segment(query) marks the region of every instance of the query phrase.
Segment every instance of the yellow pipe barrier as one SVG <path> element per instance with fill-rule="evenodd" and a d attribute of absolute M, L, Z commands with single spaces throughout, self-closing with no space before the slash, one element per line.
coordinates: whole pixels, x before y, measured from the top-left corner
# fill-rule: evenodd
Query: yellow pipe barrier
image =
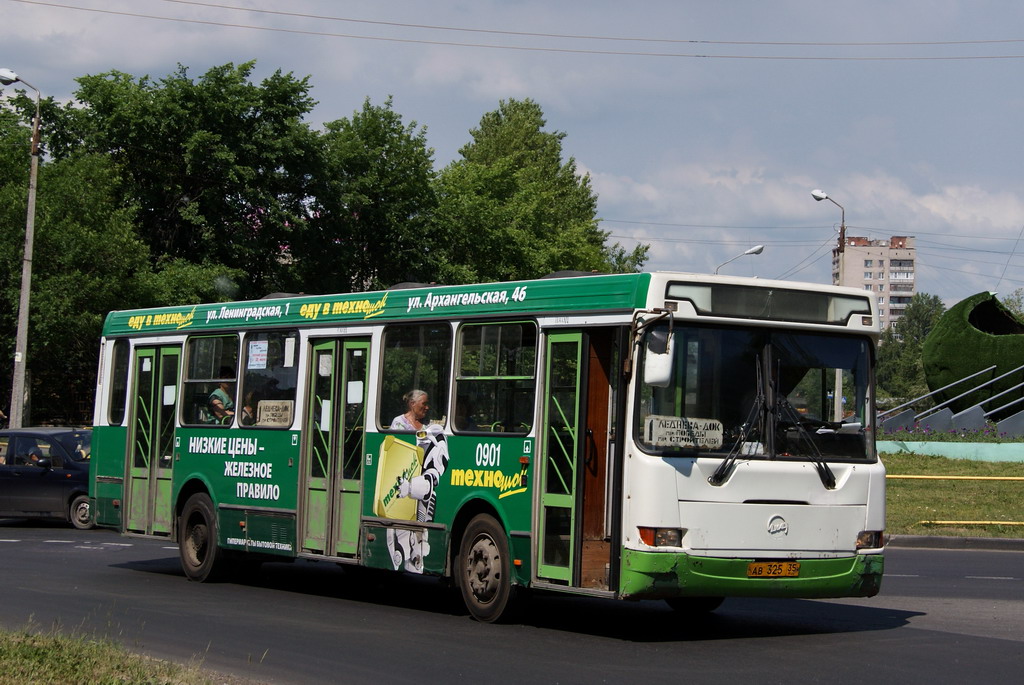
<path fill-rule="evenodd" d="M 917 525 L 990 525 L 1013 526 L 1024 526 L 1024 522 L 992 521 L 918 521 Z"/>
<path fill-rule="evenodd" d="M 1024 481 L 1024 477 L 969 476 L 962 476 L 906 475 L 887 474 L 886 479 L 944 480 L 965 480 L 988 481 Z M 1024 526 L 1024 522 L 994 521 L 946 521 L 936 520 L 934 521 L 918 521 L 916 525 L 937 525 L 970 526 L 974 525 L 981 526 L 993 525 L 1008 526 Z"/>
<path fill-rule="evenodd" d="M 994 481 L 1024 481 L 1024 477 L 1008 477 L 986 476 L 943 476 L 921 475 L 903 475 L 887 474 L 886 479 L 911 479 L 934 480 L 971 480 Z"/>

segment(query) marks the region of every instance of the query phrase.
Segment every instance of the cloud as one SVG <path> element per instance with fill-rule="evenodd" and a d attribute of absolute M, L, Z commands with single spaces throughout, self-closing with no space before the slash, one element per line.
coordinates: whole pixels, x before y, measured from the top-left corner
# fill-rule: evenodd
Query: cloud
<path fill-rule="evenodd" d="M 116 69 L 137 76 L 165 77 L 182 62 L 196 78 L 212 66 L 257 59 L 257 81 L 280 69 L 310 78 L 319 105 L 310 122 L 347 117 L 367 96 L 377 103 L 390 94 L 403 118 L 426 126 L 440 166 L 453 157 L 481 116 L 503 99 L 531 97 L 542 105 L 551 130 L 567 132 L 564 150 L 591 174 L 605 230 L 653 242 L 651 267 L 706 271 L 755 243 L 767 244 L 766 254 L 733 262 L 729 272 L 773 276 L 804 264 L 799 279 L 829 281 L 828 246 L 840 221 L 838 207 L 810 199 L 809 190 L 821 186 L 845 206 L 850 230 L 877 238 L 906 233 L 920 237 L 920 289 L 947 298 L 971 294 L 993 271 L 1024 282 L 1024 260 L 1013 255 L 1024 217 L 1020 120 L 1024 99 L 1017 88 L 992 86 L 1014 83 L 1021 59 L 903 62 L 688 58 L 517 51 L 311 36 L 151 20 L 7 2 L 3 46 L 8 64 L 48 95 L 64 98 L 75 89 L 74 77 Z M 642 13 L 629 4 L 595 0 L 584 9 L 534 0 L 439 3 L 306 0 L 282 10 L 390 22 L 392 26 L 355 24 L 138 0 L 80 0 L 78 5 L 120 11 L 393 38 L 616 51 L 776 56 L 993 55 L 1020 52 L 1012 45 L 942 45 L 938 43 L 1003 36 L 1005 27 L 1021 25 L 1024 10 L 1016 4 L 913 0 L 895 5 L 872 0 L 843 8 L 843 21 L 824 22 L 801 2 L 654 3 Z M 675 41 L 610 41 L 531 37 L 417 28 L 411 24 Z M 834 42 L 834 46 L 755 46 L 744 41 Z M 879 41 L 922 41 L 920 46 L 867 45 Z M 236 0 L 232 5 L 270 7 L 266 0 Z"/>
<path fill-rule="evenodd" d="M 658 203 L 661 194 L 658 188 L 650 183 L 638 181 L 630 177 L 607 173 L 594 172 L 581 164 L 577 164 L 577 170 L 579 174 L 590 174 L 592 186 L 601 199 L 616 205 L 635 200 L 641 200 L 647 203 Z"/>
<path fill-rule="evenodd" d="M 626 245 L 628 239 L 652 241 L 651 267 L 703 271 L 756 243 L 769 246 L 760 261 L 746 266 L 772 277 L 800 267 L 797 278 L 823 282 L 829 281 L 829 255 L 841 214 L 835 204 L 814 202 L 809 191 L 817 185 L 808 175 L 751 161 L 746 163 L 684 163 L 663 165 L 637 177 L 590 169 L 593 186 L 599 197 L 600 214 L 609 220 L 602 227 Z M 1024 221 L 1024 203 L 1019 195 L 1008 191 L 989 191 L 979 186 L 947 185 L 922 194 L 914 191 L 906 181 L 879 171 L 873 174 L 853 174 L 837 179 L 835 188 L 827 189 L 845 208 L 848 234 L 878 238 L 918 234 L 919 259 L 928 276 L 921 286 L 947 292 L 954 283 L 933 279 L 927 269 L 955 268 L 964 271 L 954 285 L 965 295 L 990 287 L 992 264 L 970 262 L 951 248 L 958 246 L 979 250 L 979 239 L 998 238 L 1005 242 L 989 244 L 996 250 L 1018 236 Z M 1001 256 L 989 256 L 999 265 L 1006 260 Z"/>
<path fill-rule="evenodd" d="M 1024 223 L 1024 202 L 1019 195 L 1005 191 L 993 193 L 977 186 L 952 186 L 943 188 L 939 192 L 926 195 L 919 200 L 920 205 L 953 226 L 970 227 L 970 230 L 991 230 L 1001 232 L 1009 230 L 1013 232 Z"/>
<path fill-rule="evenodd" d="M 918 230 L 936 233 L 945 229 L 951 234 L 1015 237 L 1024 223 L 1024 199 L 1019 194 L 1004 190 L 991 191 L 978 185 L 962 185 L 950 184 L 936 187 L 924 192 L 916 191 L 904 180 L 879 171 L 872 175 L 854 174 L 848 179 L 846 188 L 855 199 L 861 211 L 872 217 L 887 217 L 887 222 L 893 229 L 908 232 Z"/>

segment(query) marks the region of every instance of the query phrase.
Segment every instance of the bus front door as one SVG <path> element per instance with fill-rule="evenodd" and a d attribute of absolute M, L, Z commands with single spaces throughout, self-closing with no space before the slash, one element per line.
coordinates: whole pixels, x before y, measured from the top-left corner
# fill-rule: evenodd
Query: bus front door
<path fill-rule="evenodd" d="M 615 432 L 613 388 L 615 384 L 616 329 L 603 329 L 550 333 L 547 337 L 543 426 L 540 441 L 541 508 L 539 525 L 538 576 L 557 584 L 603 590 L 611 589 L 615 575 L 612 535 L 614 529 L 613 442 Z"/>
<path fill-rule="evenodd" d="M 130 430 L 127 454 L 129 484 L 128 493 L 126 531 L 145 534 L 170 535 L 172 531 L 173 515 L 171 500 L 172 458 L 177 407 L 177 394 L 181 349 L 176 346 L 136 347 L 129 422 Z"/>
<path fill-rule="evenodd" d="M 307 420 L 303 453 L 303 470 L 304 486 L 302 516 L 302 552 L 309 554 L 345 557 L 355 557 L 358 550 L 360 511 L 360 488 L 365 420 L 366 376 L 370 345 L 368 339 L 334 339 L 312 343 Z"/>

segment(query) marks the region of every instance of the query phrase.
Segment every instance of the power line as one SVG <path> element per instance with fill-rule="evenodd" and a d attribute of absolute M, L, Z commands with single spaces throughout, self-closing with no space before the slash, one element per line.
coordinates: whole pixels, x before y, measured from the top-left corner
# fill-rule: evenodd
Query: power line
<path fill-rule="evenodd" d="M 158 0 L 168 3 L 290 17 L 394 27 L 528 37 L 556 38 L 560 39 L 679 44 L 726 45 L 737 46 L 808 47 L 898 47 L 979 45 L 1024 43 L 1024 39 L 998 39 L 943 41 L 838 42 L 806 41 L 731 41 L 696 39 L 676 39 L 534 32 L 473 28 L 361 19 L 296 12 L 262 9 L 191 0 Z"/>
<path fill-rule="evenodd" d="M 876 233 L 880 235 L 903 235 L 916 237 L 929 235 L 969 239 L 973 241 L 978 240 L 1009 240 L 1007 238 L 988 236 L 984 236 L 973 234 L 954 234 L 938 232 L 919 231 L 905 232 L 897 232 L 892 229 L 847 224 L 847 229 Z"/>
<path fill-rule="evenodd" d="M 961 270 L 945 267 L 940 270 L 944 274 L 948 272 L 960 273 L 969 275 L 980 278 L 987 278 L 989 275 L 980 273 Z M 1024 283 L 1024 280 L 1008 278 L 1004 278 L 1001 280 L 1017 283 Z M 926 269 L 933 269 L 938 271 L 940 267 L 936 267 L 926 264 L 922 264 L 921 266 Z"/>
<path fill-rule="evenodd" d="M 821 229 L 823 225 L 819 224 L 808 226 L 753 226 L 698 224 L 689 224 L 666 222 L 627 220 L 601 217 L 600 221 L 608 223 L 686 228 L 730 229 L 743 230 L 800 230 Z"/>
<path fill-rule="evenodd" d="M 960 263 L 980 264 L 994 266 L 1003 266 L 1007 263 L 1000 260 L 1000 262 L 968 257 L 962 254 L 955 257 L 947 255 L 935 254 L 928 251 L 917 250 L 917 253 L 934 259 L 943 260 L 951 260 Z M 1008 258 L 1024 256 L 1019 254 L 1009 254 Z M 1011 265 L 1018 269 L 1024 268 L 1024 265 Z"/>
<path fill-rule="evenodd" d="M 998 255 L 1007 255 L 1007 250 L 987 249 L 975 247 L 969 248 L 959 245 L 922 240 L 918 240 L 914 249 L 917 254 L 943 259 L 954 259 L 958 262 L 1003 266 L 1004 262 L 997 262 L 971 258 L 969 254 Z M 607 237 L 619 240 L 633 240 L 639 243 L 684 243 L 700 245 L 714 245 L 721 246 L 734 245 L 741 241 L 726 239 L 707 239 L 691 237 L 673 237 L 639 236 L 616 233 L 609 233 Z M 777 245 L 789 248 L 816 247 L 814 254 L 822 247 L 818 242 L 805 240 L 758 239 L 766 245 Z M 705 225 L 688 225 L 665 223 L 617 221 L 621 223 L 630 223 L 676 227 L 681 226 L 692 228 L 720 228 L 732 229 L 755 228 L 769 229 L 778 228 L 799 228 L 797 227 L 752 227 L 721 225 L 717 226 Z M 791 273 L 796 273 L 807 267 L 798 268 L 804 262 L 799 262 Z M 828 245 L 835 240 L 834 236 L 826 239 L 823 245 Z M 993 240 L 1009 241 L 1013 238 L 989 238 Z M 1015 250 L 1010 253 L 1010 257 L 1017 256 Z M 780 278 L 784 278 L 792 274 L 788 273 Z M 965 238 L 972 238 L 975 236 L 961 236 Z M 945 251 L 956 255 L 944 254 Z"/>
<path fill-rule="evenodd" d="M 717 224 L 690 224 L 667 222 L 629 220 L 601 217 L 600 222 L 607 223 L 682 228 L 748 230 L 822 230 L 829 228 L 820 224 L 798 226 L 774 225 L 739 225 Z M 1012 238 L 992 236 L 984 236 L 973 234 L 958 234 L 915 230 L 911 231 L 847 224 L 847 231 L 860 231 L 865 233 L 867 238 L 873 235 L 889 236 L 898 235 L 905 235 L 913 237 L 926 236 L 939 236 L 949 238 L 961 238 L 973 241 L 983 240 L 996 241 L 1008 241 Z M 956 246 L 950 245 L 954 249 L 961 249 Z"/>
<path fill-rule="evenodd" d="M 730 239 L 708 239 L 689 237 L 674 238 L 656 237 L 641 237 L 630 235 L 608 233 L 609 238 L 633 240 L 640 242 L 679 243 L 730 245 L 750 241 Z M 778 245 L 788 245 L 794 247 L 819 245 L 816 241 L 805 240 L 762 240 L 765 244 Z M 834 241 L 835 237 L 830 237 L 829 241 Z"/>
<path fill-rule="evenodd" d="M 760 241 L 768 245 L 780 245 L 788 248 L 815 247 L 810 254 L 776 278 L 783 280 L 791 277 L 813 265 L 828 255 L 818 253 L 834 244 L 834 237 L 829 237 L 822 243 L 801 241 L 769 240 Z M 954 256 L 915 247 L 915 251 L 918 255 L 940 259 L 953 259 L 962 264 L 977 264 L 991 266 L 1005 266 L 1006 262 L 998 262 L 969 257 L 970 254 L 994 254 L 1003 255 L 1007 254 L 1005 250 L 967 249 L 955 246 L 947 248 L 937 248 L 958 253 Z M 617 234 L 609 234 L 609 238 L 634 240 L 641 243 L 688 243 L 698 245 L 724 246 L 737 244 L 737 240 L 723 240 L 688 238 L 639 237 Z M 943 271 L 962 273 L 981 278 L 986 278 L 986 274 L 943 267 Z M 939 267 L 923 262 L 917 262 L 921 267 L 939 269 Z M 1004 281 L 1017 281 L 1003 277 Z M 1011 252 L 1010 257 L 1019 256 Z M 1010 240 L 1008 237 L 1001 240 Z"/>
<path fill-rule="evenodd" d="M 825 242 L 820 244 L 809 256 L 777 277 L 778 280 L 783 280 L 791 277 L 804 270 L 824 257 L 828 254 L 826 253 L 818 255 L 819 252 L 827 248 L 834 243 L 834 239 L 830 237 Z"/>
<path fill-rule="evenodd" d="M 917 249 L 920 253 L 922 251 L 920 247 L 922 245 L 936 251 L 936 253 L 947 252 L 955 252 L 959 253 L 965 251 L 988 254 L 1001 255 L 1006 255 L 1006 250 L 984 249 L 973 247 L 969 248 L 962 246 L 950 245 L 946 245 L 939 243 L 931 243 L 928 241 L 919 241 Z M 1007 241 L 1012 240 L 1007 237 Z"/>
<path fill-rule="evenodd" d="M 135 12 L 83 7 L 39 0 L 7 0 L 23 4 L 111 15 L 189 24 L 322 37 L 377 41 L 395 43 L 547 53 L 686 59 L 706 59 L 782 61 L 848 61 L 852 62 L 937 61 L 1024 60 L 1024 54 L 996 55 L 902 56 L 812 56 L 790 55 L 746 55 L 628 51 L 526 46 L 472 43 L 449 41 L 372 36 L 286 28 L 153 15 Z"/>

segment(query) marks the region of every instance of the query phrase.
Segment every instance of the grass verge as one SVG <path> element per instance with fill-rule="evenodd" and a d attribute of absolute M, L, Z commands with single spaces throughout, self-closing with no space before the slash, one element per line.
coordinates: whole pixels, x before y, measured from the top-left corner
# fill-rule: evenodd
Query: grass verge
<path fill-rule="evenodd" d="M 1024 538 L 1024 527 L 997 523 L 985 525 L 939 525 L 922 523 L 928 521 L 957 521 L 1024 522 L 1024 481 L 918 480 L 891 479 L 887 480 L 887 534 Z M 902 453 L 881 455 L 889 475 L 942 475 L 1004 477 L 1024 477 L 1024 463 L 1010 462 L 989 462 Z"/>
<path fill-rule="evenodd" d="M 239 684 L 249 681 L 204 671 L 197 664 L 179 665 L 132 653 L 112 641 L 93 639 L 79 634 L 63 635 L 56 631 L 42 633 L 31 630 L 11 631 L 0 629 L 0 685 L 71 684 L 141 684 L 186 685 Z"/>

